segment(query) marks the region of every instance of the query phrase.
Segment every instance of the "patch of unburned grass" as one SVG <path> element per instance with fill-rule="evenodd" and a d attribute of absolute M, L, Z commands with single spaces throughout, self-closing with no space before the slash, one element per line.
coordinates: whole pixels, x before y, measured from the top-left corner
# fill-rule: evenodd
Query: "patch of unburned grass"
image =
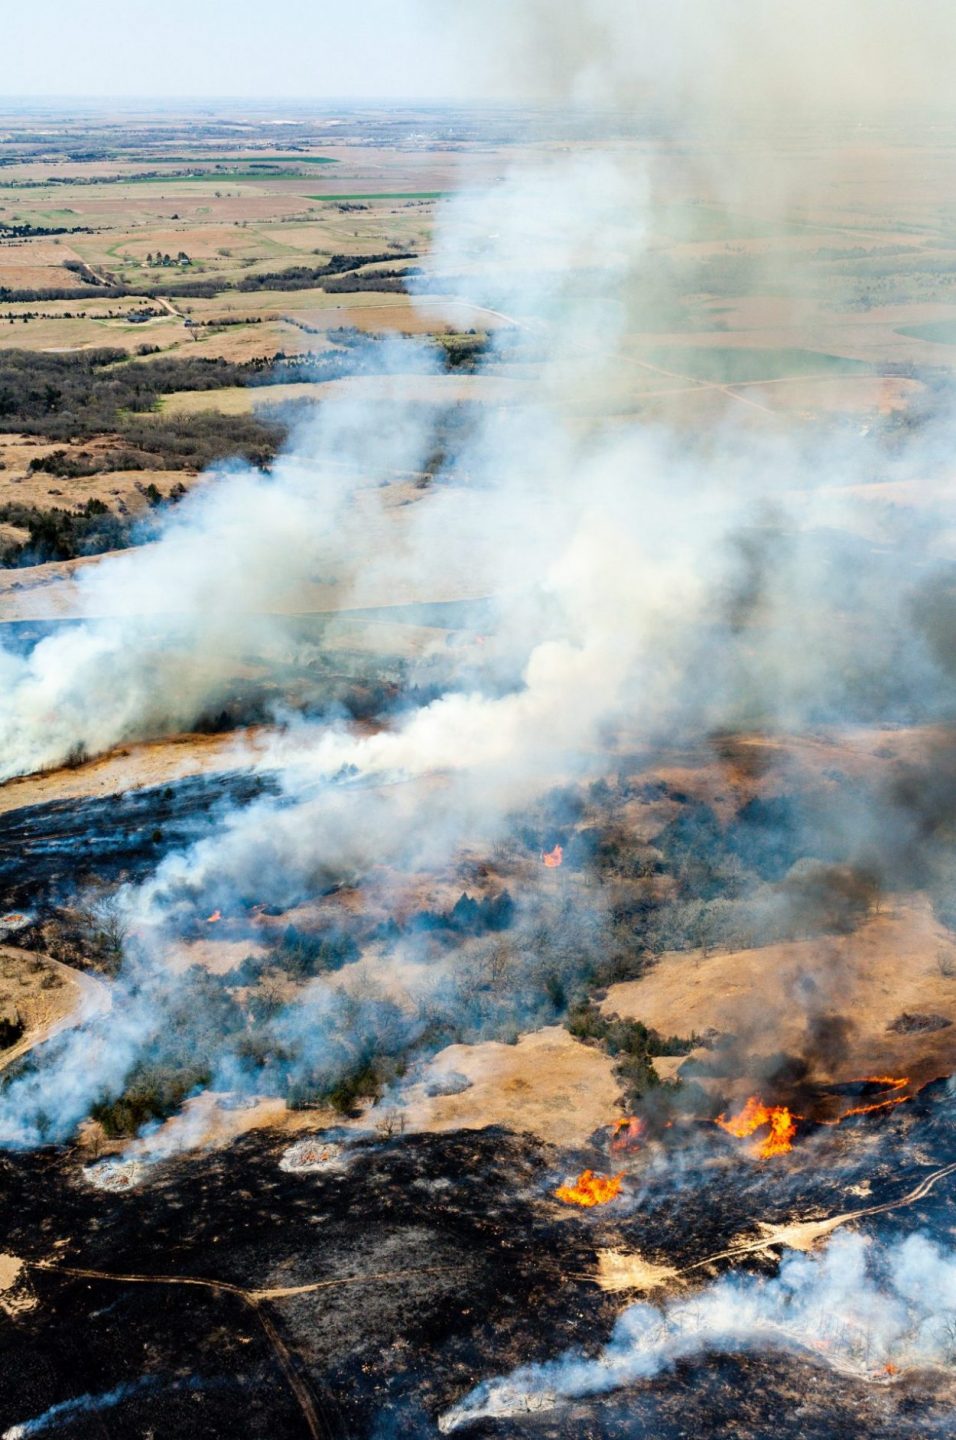
<path fill-rule="evenodd" d="M 454 192 L 448 191 L 434 191 L 432 192 L 373 192 L 342 193 L 323 195 L 308 195 L 303 198 L 326 202 L 401 200 L 434 200 L 446 198 Z"/>
<path fill-rule="evenodd" d="M 872 373 L 871 363 L 842 356 L 793 348 L 763 349 L 736 347 L 718 347 L 668 346 L 651 349 L 639 354 L 638 358 L 678 375 L 697 380 L 728 384 L 823 375 L 847 375 Z"/>
<path fill-rule="evenodd" d="M 944 345 L 956 345 L 956 318 L 897 328 L 896 333 L 902 336 Z"/>

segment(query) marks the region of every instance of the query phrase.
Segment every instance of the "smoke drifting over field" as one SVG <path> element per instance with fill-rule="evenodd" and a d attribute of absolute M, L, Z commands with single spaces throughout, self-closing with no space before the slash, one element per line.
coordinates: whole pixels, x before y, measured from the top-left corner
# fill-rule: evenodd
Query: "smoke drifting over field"
<path fill-rule="evenodd" d="M 913 101 L 946 107 L 945 55 L 955 37 L 956 21 L 946 0 L 847 0 L 836 9 L 824 0 L 783 0 L 769 8 L 758 0 L 732 0 L 716 8 L 705 0 L 643 0 L 625 7 L 608 0 L 571 0 L 558 11 L 545 0 L 492 0 L 479 17 L 455 13 L 433 0 L 424 0 L 418 8 L 429 26 L 453 30 L 460 43 L 447 49 L 468 67 L 457 78 L 462 87 L 512 97 L 535 97 L 612 109 L 640 107 L 698 121 L 703 116 L 720 130 L 760 108 L 777 124 L 826 112 L 879 114 Z"/>
<path fill-rule="evenodd" d="M 636 366 L 628 344 L 645 277 L 655 203 L 654 187 L 634 152 L 588 147 L 517 165 L 489 190 L 464 192 L 440 208 L 431 270 L 458 278 L 467 297 L 515 320 L 489 364 L 514 354 L 539 366 L 532 400 L 515 409 L 483 411 L 422 500 L 402 508 L 399 527 L 388 505 L 394 471 L 421 470 L 436 441 L 430 418 L 409 407 L 400 426 L 370 398 L 327 399 L 268 476 L 242 469 L 212 479 L 180 506 L 155 545 L 82 569 L 77 587 L 85 620 L 39 642 L 28 655 L 0 654 L 0 778 L 60 763 L 79 747 L 93 754 L 119 742 L 187 727 L 218 701 L 249 650 L 287 647 L 300 592 L 313 583 L 334 585 L 343 609 L 369 592 L 441 596 L 465 574 L 468 594 L 495 596 L 492 645 L 441 655 L 444 692 L 371 735 L 325 721 L 291 723 L 262 762 L 277 771 L 280 797 L 248 806 L 123 896 L 124 913 L 141 937 L 110 1026 L 110 1044 L 92 1046 L 83 1032 L 61 1039 L 38 1068 L 9 1086 L 1 1099 L 0 1134 L 17 1142 L 68 1132 L 97 1095 L 111 1092 L 160 1031 L 178 988 L 164 970 L 166 952 L 197 914 L 248 895 L 278 906 L 380 864 L 429 865 L 445 859 L 463 843 L 491 845 L 517 810 L 559 781 L 601 771 L 603 730 L 623 719 L 646 738 L 744 725 L 772 728 L 842 720 L 935 718 L 951 705 L 951 515 L 931 511 L 904 531 L 850 494 L 888 463 L 878 435 L 757 434 L 726 417 L 715 433 L 697 438 L 606 417 L 608 397 Z M 755 6 L 722 8 L 719 37 L 712 6 L 677 7 L 673 15 L 600 4 L 512 8 L 496 41 L 524 67 L 540 63 L 548 91 L 565 100 L 647 101 L 640 82 L 652 73 L 679 110 L 692 78 L 704 77 L 701 99 L 715 106 L 734 93 Z M 280 1022 L 320 1070 L 334 1071 L 344 1008 L 340 993 L 320 984 Z M 945 418 L 927 424 L 891 462 L 905 480 L 939 466 L 952 432 Z M 834 97 L 864 14 L 854 6 L 840 22 L 833 72 L 812 71 L 810 103 Z M 427 352 L 411 340 L 390 346 L 382 365 L 386 400 L 395 370 L 428 370 Z M 899 61 L 902 91 L 910 63 L 887 6 L 872 7 L 886 18 L 884 56 Z M 820 40 L 819 10 L 786 9 L 801 45 Z M 757 34 L 782 66 L 793 31 L 768 31 L 765 17 Z M 360 1004 L 349 1012 L 356 1032 L 376 1038 L 382 1015 Z M 853 850 L 873 818 L 861 810 Z"/>
<path fill-rule="evenodd" d="M 726 1276 L 702 1291 L 660 1307 L 642 1303 L 629 1306 L 618 1319 L 610 1340 L 596 1359 L 570 1354 L 542 1365 L 525 1367 L 504 1378 L 484 1382 L 439 1420 L 441 1433 L 450 1433 L 482 1417 L 503 1417 L 550 1409 L 567 1399 L 599 1394 L 647 1380 L 679 1363 L 709 1354 L 738 1353 L 755 1348 L 808 1353 L 827 1365 L 864 1378 L 881 1378 L 907 1367 L 950 1363 L 953 1353 L 953 1319 L 956 1306 L 956 1256 L 916 1233 L 891 1250 L 856 1235 L 836 1236 L 819 1256 L 787 1255 L 774 1279 Z"/>

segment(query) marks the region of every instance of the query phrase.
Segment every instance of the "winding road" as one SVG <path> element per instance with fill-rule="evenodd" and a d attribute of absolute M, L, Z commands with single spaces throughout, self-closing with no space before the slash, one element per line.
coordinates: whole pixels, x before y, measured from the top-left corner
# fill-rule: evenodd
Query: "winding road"
<path fill-rule="evenodd" d="M 226 1293 L 236 1296 L 253 1311 L 272 1348 L 278 1364 L 297 1402 L 312 1440 L 338 1440 L 339 1434 L 327 1406 L 314 1393 L 312 1388 L 297 1368 L 292 1354 L 265 1306 L 267 1302 L 345 1285 L 402 1281 L 426 1274 L 455 1273 L 458 1267 L 442 1266 L 341 1277 L 289 1287 L 253 1290 L 229 1282 L 203 1277 L 111 1272 L 44 1261 L 23 1261 L 28 1267 L 78 1278 L 113 1283 L 200 1287 L 215 1293 Z"/>
<path fill-rule="evenodd" d="M 898 1199 L 838 1214 L 818 1220 L 798 1221 L 785 1225 L 765 1227 L 765 1232 L 760 1238 L 717 1252 L 676 1271 L 676 1275 L 685 1275 L 719 1261 L 764 1251 L 775 1245 L 789 1245 L 794 1248 L 810 1248 L 815 1240 L 845 1224 L 865 1217 L 887 1213 L 916 1203 L 926 1197 L 939 1181 L 956 1173 L 956 1161 L 933 1172 Z"/>

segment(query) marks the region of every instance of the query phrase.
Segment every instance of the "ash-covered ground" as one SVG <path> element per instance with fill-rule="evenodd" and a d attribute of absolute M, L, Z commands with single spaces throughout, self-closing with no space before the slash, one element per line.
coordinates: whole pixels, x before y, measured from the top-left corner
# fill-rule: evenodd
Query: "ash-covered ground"
<path fill-rule="evenodd" d="M 603 1145 L 571 1155 L 499 1130 L 394 1139 L 348 1138 L 331 1165 L 295 1173 L 280 1166 L 289 1136 L 257 1133 L 220 1152 L 147 1165 L 126 1192 L 112 1193 L 90 1185 L 84 1156 L 59 1148 L 4 1156 L 0 1165 L 4 1249 L 24 1265 L 3 1298 L 0 1422 L 6 1435 L 49 1432 L 72 1436 L 248 1436 L 420 1437 L 437 1435 L 439 1418 L 480 1381 L 570 1351 L 595 1356 L 607 1341 L 618 1315 L 630 1301 L 692 1295 L 730 1267 L 771 1277 L 786 1249 L 747 1250 L 767 1226 L 861 1211 L 848 1225 L 891 1245 L 920 1230 L 939 1237 L 953 1233 L 956 1175 L 933 1176 L 953 1161 L 954 1131 L 950 1087 L 943 1082 L 893 1111 L 813 1133 L 788 1156 L 754 1161 L 712 1127 L 697 1128 L 625 1157 L 620 1195 L 607 1206 L 575 1212 L 552 1197 L 556 1182 L 578 1163 L 609 1167 Z M 944 1369 L 854 1375 L 796 1345 L 678 1362 L 653 1378 L 533 1413 L 473 1421 L 460 1434 L 550 1437 L 715 1434 L 755 1436 L 912 1436 L 948 1433 L 952 1392 Z M 650 1297 L 600 1288 L 598 1251 L 621 1250 L 685 1271 Z"/>
<path fill-rule="evenodd" d="M 91 799 L 61 800 L 22 808 L 0 815 L 0 903 L 10 909 L 70 896 L 92 874 L 102 881 L 115 881 L 119 877 L 143 877 L 169 849 L 189 843 L 208 826 L 209 820 L 270 791 L 269 778 L 229 773 L 221 775 L 188 777 L 165 785 Z"/>

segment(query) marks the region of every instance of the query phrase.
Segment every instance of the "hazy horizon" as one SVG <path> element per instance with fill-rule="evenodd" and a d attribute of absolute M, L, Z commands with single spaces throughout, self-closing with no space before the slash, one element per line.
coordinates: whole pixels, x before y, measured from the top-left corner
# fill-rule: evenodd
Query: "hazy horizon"
<path fill-rule="evenodd" d="M 131 0 L 119 17 L 98 0 L 80 9 L 62 0 L 45 0 L 5 15 L 3 37 L 17 70 L 6 99 L 138 101 L 145 93 L 163 101 L 268 99 L 317 103 L 369 102 L 402 103 L 565 100 L 642 108 L 661 101 L 683 108 L 731 108 L 769 103 L 773 110 L 841 106 L 880 109 L 948 94 L 948 59 L 956 32 L 956 11 L 942 0 L 848 0 L 837 9 L 821 0 L 781 0 L 772 8 L 753 0 L 731 0 L 718 8 L 700 0 L 647 0 L 626 8 L 611 0 L 485 0 L 480 9 L 425 0 L 367 0 L 358 12 L 347 15 L 326 0 L 287 0 L 279 13 L 217 1 L 167 0 L 161 11 L 142 0 Z"/>

